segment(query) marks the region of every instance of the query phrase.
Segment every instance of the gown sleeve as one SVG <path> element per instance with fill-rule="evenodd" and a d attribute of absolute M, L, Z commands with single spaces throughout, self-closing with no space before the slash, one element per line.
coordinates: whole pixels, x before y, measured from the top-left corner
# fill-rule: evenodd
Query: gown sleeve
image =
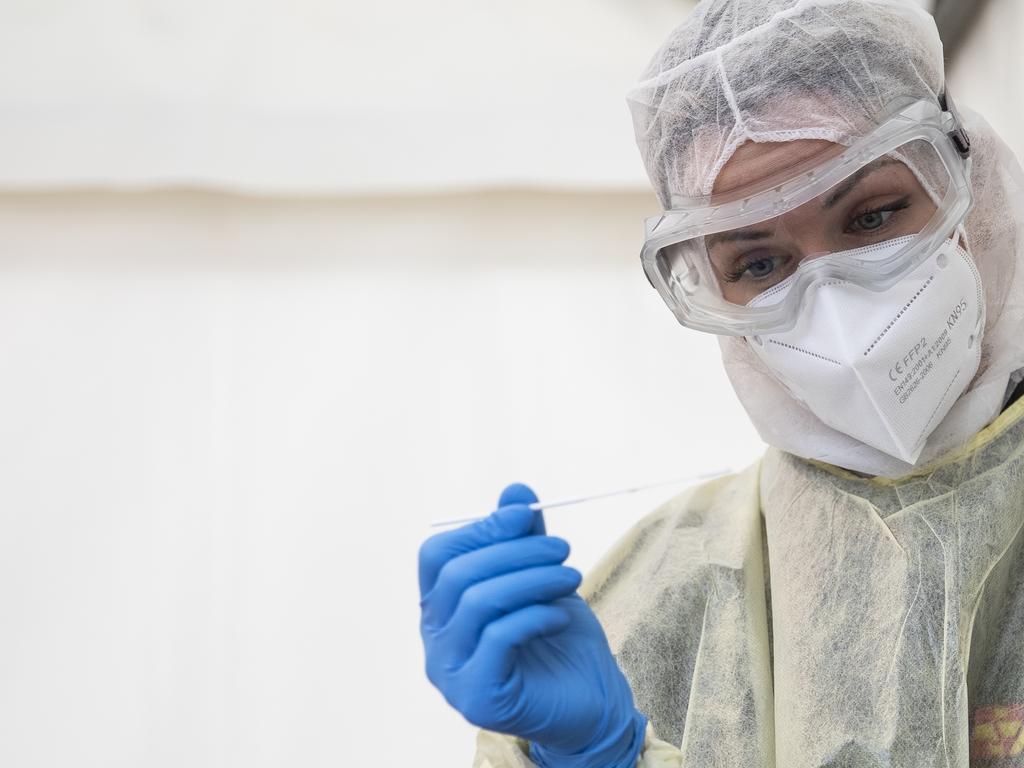
<path fill-rule="evenodd" d="M 530 759 L 528 741 L 519 738 L 480 729 L 477 738 L 477 751 L 472 768 L 538 768 Z M 645 734 L 644 746 L 635 768 L 683 768 L 682 755 L 679 749 L 657 738 L 649 722 Z"/>
<path fill-rule="evenodd" d="M 635 768 L 684 768 L 684 759 L 692 765 L 702 764 L 708 747 L 696 737 L 684 738 L 697 657 L 716 641 L 703 637 L 759 637 L 769 630 L 755 632 L 749 623 L 766 611 L 765 595 L 756 589 L 764 578 L 762 563 L 763 541 L 758 489 L 759 463 L 740 473 L 711 480 L 673 497 L 629 528 L 586 576 L 578 590 L 603 626 L 612 652 L 632 688 L 637 708 L 648 718 L 644 744 Z M 529 754 L 529 742 L 518 737 L 480 730 L 473 768 L 537 768 Z M 703 690 L 717 690 L 720 675 L 727 681 L 736 677 L 735 664 L 748 658 L 741 651 L 726 645 L 722 664 L 716 666 L 705 657 Z M 737 703 L 750 701 L 763 709 L 771 705 L 769 689 L 759 698 L 745 690 L 733 694 Z M 758 646 L 764 657 L 755 659 L 768 680 L 769 651 Z M 735 741 L 736 734 L 729 729 L 712 734 L 712 739 Z M 726 719 L 726 723 L 747 732 L 746 721 Z M 762 745 L 755 739 L 754 747 L 736 754 L 755 754 Z M 716 620 L 727 625 L 725 635 Z M 672 621 L 661 620 L 662 615 L 672 615 Z M 673 650 L 665 659 L 665 648 Z"/>

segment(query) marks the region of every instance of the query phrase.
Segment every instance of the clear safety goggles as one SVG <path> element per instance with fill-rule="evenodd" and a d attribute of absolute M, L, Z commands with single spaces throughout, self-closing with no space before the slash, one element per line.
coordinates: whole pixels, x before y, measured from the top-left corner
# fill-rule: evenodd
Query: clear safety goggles
<path fill-rule="evenodd" d="M 698 199 L 673 199 L 672 208 L 646 221 L 646 239 L 641 256 L 644 272 L 683 326 L 722 335 L 778 334 L 793 327 L 809 289 L 824 281 L 843 279 L 880 292 L 892 286 L 953 236 L 971 207 L 969 140 L 951 103 L 944 96 L 941 103 L 917 101 L 897 107 L 882 125 L 849 147 L 836 146 L 823 154 L 750 185 Z M 899 239 L 906 243 L 895 252 L 880 259 L 872 246 Z M 778 300 L 764 301 L 762 295 L 786 281 Z"/>

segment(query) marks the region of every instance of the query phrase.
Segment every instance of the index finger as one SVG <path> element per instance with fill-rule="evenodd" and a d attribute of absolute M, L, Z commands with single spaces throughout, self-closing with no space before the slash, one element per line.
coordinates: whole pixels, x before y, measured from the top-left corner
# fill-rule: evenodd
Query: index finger
<path fill-rule="evenodd" d="M 421 599 L 432 589 L 444 564 L 456 556 L 493 544 L 532 534 L 544 534 L 545 530 L 542 514 L 529 509 L 528 504 L 536 500 L 536 496 L 527 486 L 516 484 L 505 489 L 499 502 L 499 508 L 484 519 L 453 530 L 437 534 L 426 540 L 420 548 L 419 559 L 419 579 Z"/>
<path fill-rule="evenodd" d="M 516 504 L 531 504 L 538 501 L 536 494 L 529 486 L 521 483 L 514 483 L 509 485 L 503 490 L 498 503 L 499 508 Z M 533 534 L 546 535 L 546 527 L 542 511 L 537 510 L 535 514 L 534 526 L 532 532 Z"/>

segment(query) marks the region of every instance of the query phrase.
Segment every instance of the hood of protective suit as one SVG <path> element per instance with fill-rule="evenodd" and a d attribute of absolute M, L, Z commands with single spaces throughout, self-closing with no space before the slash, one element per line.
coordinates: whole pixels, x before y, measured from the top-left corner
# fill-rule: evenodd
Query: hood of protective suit
<path fill-rule="evenodd" d="M 891 103 L 908 98 L 938 101 L 945 88 L 942 46 L 932 17 L 909 0 L 704 0 L 662 46 L 628 96 L 638 144 L 650 179 L 666 210 L 678 199 L 708 198 L 723 167 L 743 143 L 821 139 L 848 147 L 887 118 Z M 1024 173 L 1010 150 L 983 118 L 964 107 L 971 94 L 953 94 L 972 143 L 971 182 L 975 203 L 964 224 L 968 249 L 982 277 L 987 311 L 980 368 L 973 381 L 929 438 L 916 464 L 917 468 L 962 445 L 1000 413 L 1024 366 L 1024 270 L 1016 269 L 1024 244 Z M 826 425 L 784 387 L 741 337 L 719 337 L 726 370 L 738 396 L 765 442 L 790 453 L 873 475 L 898 477 L 915 468 Z"/>

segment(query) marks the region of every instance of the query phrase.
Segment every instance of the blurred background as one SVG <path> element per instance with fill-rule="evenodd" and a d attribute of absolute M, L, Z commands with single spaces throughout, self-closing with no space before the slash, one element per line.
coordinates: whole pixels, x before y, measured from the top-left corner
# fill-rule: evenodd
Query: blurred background
<path fill-rule="evenodd" d="M 527 481 L 543 499 L 575 495 L 750 464 L 764 450 L 721 372 L 715 340 L 681 329 L 644 279 L 638 260 L 643 218 L 658 211 L 635 149 L 624 94 L 663 39 L 693 6 L 686 0 L 356 3 L 351 0 L 92 0 L 0 0 L 0 723 L 0 766 L 190 767 L 367 765 L 470 766 L 474 732 L 426 681 L 418 629 L 417 551 L 435 519 L 487 514 L 507 482 Z M 947 44 L 951 88 L 957 100 L 984 113 L 1018 153 L 1024 152 L 1024 5 L 1017 0 L 941 0 L 932 5 Z M 548 530 L 571 540 L 571 563 L 585 572 L 628 526 L 676 491 L 660 490 L 548 513 Z"/>

